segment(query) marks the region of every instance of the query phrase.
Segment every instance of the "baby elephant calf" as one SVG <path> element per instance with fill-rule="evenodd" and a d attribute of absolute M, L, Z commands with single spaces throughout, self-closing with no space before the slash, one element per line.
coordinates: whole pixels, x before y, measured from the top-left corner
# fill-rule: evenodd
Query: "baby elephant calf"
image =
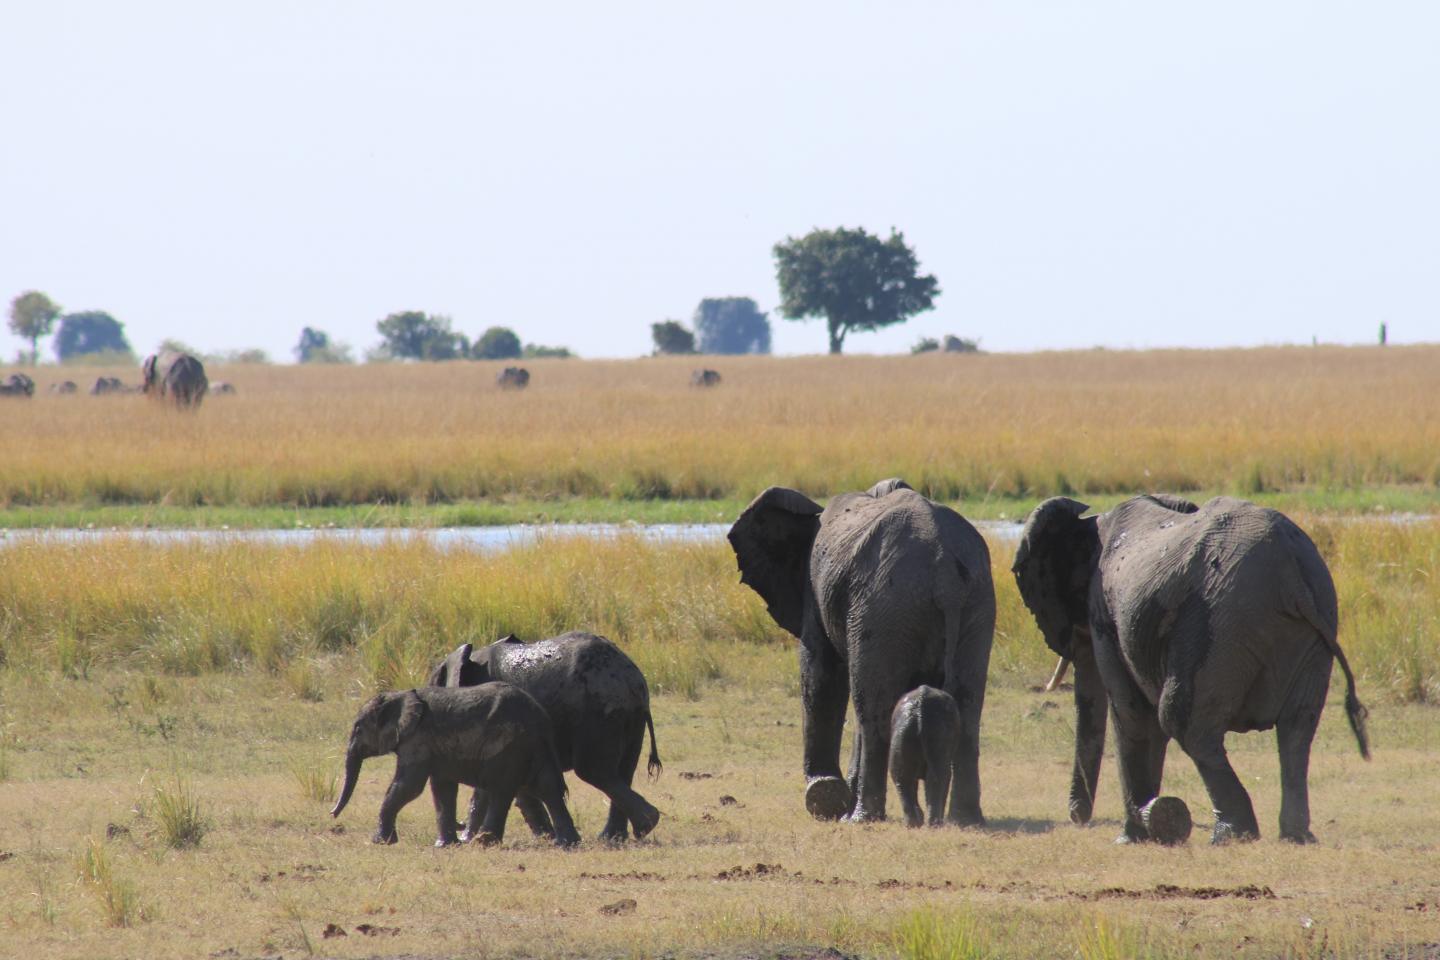
<path fill-rule="evenodd" d="M 926 822 L 917 798 L 917 781 L 924 779 L 930 827 L 941 826 L 944 820 L 947 795 L 950 791 L 957 759 L 957 748 L 960 742 L 961 718 L 956 701 L 946 692 L 922 685 L 899 699 L 893 711 L 891 721 L 890 774 L 899 794 L 908 826 L 921 827 Z"/>
<path fill-rule="evenodd" d="M 396 753 L 395 774 L 381 805 L 375 843 L 396 843 L 395 821 L 399 810 L 418 796 L 429 781 L 436 814 L 439 847 L 456 843 L 456 804 L 458 784 L 484 789 L 488 802 L 483 809 L 472 809 L 467 833 L 485 845 L 501 842 L 510 806 L 520 794 L 539 801 L 549 813 L 557 843 L 565 847 L 580 841 L 565 802 L 565 786 L 555 749 L 549 716 L 531 696 L 509 683 L 491 682 L 460 689 L 429 688 L 379 694 L 362 707 L 353 725 L 347 749 L 344 786 L 331 814 L 338 817 L 352 796 L 364 759 L 386 753 Z"/>

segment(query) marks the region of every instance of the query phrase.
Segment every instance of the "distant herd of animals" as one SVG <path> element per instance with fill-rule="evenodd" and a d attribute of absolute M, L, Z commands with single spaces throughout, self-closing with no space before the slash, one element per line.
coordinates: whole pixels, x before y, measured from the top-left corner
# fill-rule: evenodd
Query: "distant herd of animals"
<path fill-rule="evenodd" d="M 1280 768 L 1279 837 L 1312 844 L 1308 788 L 1309 752 L 1337 661 L 1346 679 L 1345 712 L 1363 757 L 1369 759 L 1365 714 L 1338 638 L 1337 598 L 1329 570 L 1310 538 L 1282 513 L 1225 496 L 1200 505 L 1166 494 L 1137 496 L 1095 517 L 1077 500 L 1059 496 L 1042 502 L 1027 518 L 1012 568 L 1020 595 L 1049 647 L 1061 658 L 1051 685 L 1073 667 L 1075 738 L 1068 802 L 1070 820 L 1085 825 L 1093 812 L 1108 719 L 1114 726 L 1124 820 L 1119 842 L 1183 843 L 1193 826 L 1184 801 L 1159 795 L 1167 747 L 1173 740 L 1195 765 L 1213 804 L 1213 843 L 1259 839 L 1252 800 L 1226 757 L 1225 734 L 1276 728 Z M 887 779 L 895 784 L 907 824 L 982 826 L 979 731 L 997 612 L 988 549 L 979 532 L 958 513 L 893 478 L 820 505 L 796 490 L 772 486 L 748 505 L 727 533 L 743 582 L 760 596 L 776 623 L 799 641 L 804 803 L 816 819 L 861 822 L 885 820 Z M 430 785 L 439 844 L 501 842 L 512 802 L 532 832 L 566 847 L 580 840 L 566 805 L 565 770 L 603 791 L 611 802 L 600 840 L 613 843 L 650 834 L 661 813 L 631 786 L 649 730 L 649 773 L 661 770 L 646 678 L 619 646 L 592 633 L 574 632 L 529 644 L 510 636 L 479 650 L 465 643 L 436 665 L 423 688 L 379 694 L 362 706 L 350 732 L 336 816 L 349 804 L 364 760 L 388 752 L 398 756 L 373 841 L 395 843 L 397 812 Z M 841 732 L 851 705 L 858 723 L 848 772 L 841 771 Z M 465 823 L 457 819 L 458 786 L 474 788 Z"/>
<path fill-rule="evenodd" d="M 92 396 L 116 395 L 141 393 L 170 401 L 179 408 L 198 407 L 206 394 L 236 394 L 235 386 L 223 381 L 209 384 L 201 360 L 189 354 L 167 352 L 148 356 L 142 365 L 141 384 L 130 386 L 115 377 L 99 376 L 88 392 Z M 36 387 L 32 378 L 24 373 L 14 373 L 0 383 L 0 396 L 33 397 Z M 531 374 L 525 367 L 507 366 L 496 375 L 497 386 L 503 390 L 523 390 L 529 385 Z M 692 387 L 708 388 L 720 385 L 721 375 L 713 369 L 696 369 L 691 374 L 690 383 Z M 75 381 L 65 380 L 50 385 L 49 392 L 55 395 L 75 395 L 81 391 Z"/>

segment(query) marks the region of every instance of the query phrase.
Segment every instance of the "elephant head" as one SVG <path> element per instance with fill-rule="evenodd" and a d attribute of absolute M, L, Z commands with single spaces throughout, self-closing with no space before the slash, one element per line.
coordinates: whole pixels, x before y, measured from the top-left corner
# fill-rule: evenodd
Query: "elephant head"
<path fill-rule="evenodd" d="M 1075 663 L 1074 692 L 1076 715 L 1075 753 L 1069 804 L 1071 820 L 1078 824 L 1087 823 L 1092 815 L 1094 795 L 1104 745 L 1108 698 L 1096 666 L 1091 646 L 1088 595 L 1100 553 L 1097 518 L 1081 518 L 1089 506 L 1070 498 L 1056 497 L 1042 502 L 1027 519 L 1012 568 L 1023 602 L 1031 612 L 1048 646 L 1062 658 L 1051 683 L 1057 685 L 1067 663 Z"/>
<path fill-rule="evenodd" d="M 362 707 L 353 724 L 347 747 L 344 781 L 340 796 L 331 812 L 337 818 L 348 803 L 355 788 L 363 761 L 368 758 L 395 751 L 418 727 L 427 712 L 426 706 L 415 690 L 378 694 Z"/>
<path fill-rule="evenodd" d="M 733 525 L 727 535 L 736 555 L 742 582 L 756 591 L 766 603 L 769 613 L 782 628 L 799 638 L 803 627 L 805 609 L 810 590 L 810 554 L 819 527 L 822 508 L 803 494 L 788 488 L 770 487 L 754 499 Z"/>

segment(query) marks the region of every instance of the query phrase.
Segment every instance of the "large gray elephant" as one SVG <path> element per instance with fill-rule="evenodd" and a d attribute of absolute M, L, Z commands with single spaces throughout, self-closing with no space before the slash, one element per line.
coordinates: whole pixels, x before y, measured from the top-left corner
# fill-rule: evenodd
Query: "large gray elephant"
<path fill-rule="evenodd" d="M 605 793 L 610 802 L 609 816 L 599 838 L 613 842 L 624 841 L 632 830 L 638 840 L 652 831 L 660 819 L 659 811 L 631 787 L 642 751 L 647 727 L 652 745 L 646 770 L 654 777 L 662 769 L 650 710 L 648 686 L 642 672 L 620 648 L 604 637 L 582 632 L 570 632 L 558 637 L 527 644 L 510 635 L 479 650 L 465 642 L 433 669 L 428 681 L 435 686 L 461 687 L 499 679 L 518 686 L 537 700 L 551 718 L 562 771 L 573 769 L 579 778 Z M 542 809 L 531 798 L 520 797 L 521 813 L 536 834 L 548 834 L 552 828 Z M 472 811 L 488 800 L 478 791 L 471 804 Z"/>
<path fill-rule="evenodd" d="M 14 373 L 0 383 L 0 396 L 22 396 L 27 398 L 32 397 L 35 391 L 34 381 L 27 375 L 23 373 Z"/>
<path fill-rule="evenodd" d="M 1364 708 L 1356 696 L 1353 674 L 1337 641 L 1338 613 L 1334 586 L 1325 563 L 1307 534 L 1282 514 L 1235 498 L 1215 498 L 1201 507 L 1177 497 L 1154 495 L 1132 498 L 1100 516 L 1082 517 L 1087 505 L 1061 496 L 1042 502 L 1027 519 L 1013 567 L 1019 590 L 1050 648 L 1075 664 L 1076 743 L 1070 798 L 1071 820 L 1089 822 L 1104 743 L 1107 705 L 1114 722 L 1125 817 L 1123 841 L 1148 839 L 1139 811 L 1159 793 L 1168 740 L 1175 739 L 1196 764 L 1216 811 L 1213 842 L 1259 836 L 1252 802 L 1226 757 L 1225 733 L 1276 728 L 1281 772 L 1281 838 L 1311 843 L 1307 780 L 1310 745 L 1325 703 L 1333 660 L 1338 660 L 1347 680 L 1346 711 L 1363 755 L 1368 758 Z"/>
<path fill-rule="evenodd" d="M 886 776 L 892 708 L 906 692 L 924 683 L 944 690 L 955 699 L 962 717 L 956 774 L 951 785 L 950 822 L 983 824 L 978 766 L 979 728 L 995 622 L 995 601 L 988 548 L 979 533 L 957 513 L 920 495 L 900 480 L 892 478 L 864 492 L 836 495 L 824 509 L 795 490 L 773 487 L 757 496 L 727 534 L 737 558 L 742 580 L 760 595 L 776 623 L 799 639 L 807 810 L 819 819 L 879 820 L 885 818 Z M 849 783 L 842 779 L 839 754 L 847 701 L 853 699 L 858 725 Z"/>
<path fill-rule="evenodd" d="M 180 408 L 199 407 L 209 387 L 203 364 L 199 359 L 189 354 L 166 351 L 148 356 L 142 365 L 142 391 L 147 395 L 169 400 Z"/>
<path fill-rule="evenodd" d="M 550 720 L 535 700 L 513 685 L 496 682 L 459 690 L 432 688 L 380 694 L 366 703 L 356 716 L 347 745 L 344 785 L 331 815 L 338 817 L 351 799 L 364 759 L 387 753 L 396 753 L 395 773 L 381 806 L 374 843 L 394 844 L 398 839 L 394 824 L 399 810 L 417 797 L 429 781 L 437 819 L 437 847 L 457 843 L 455 816 L 458 784 L 483 789 L 490 802 L 482 809 L 472 809 L 467 834 L 485 845 L 501 842 L 511 803 L 518 794 L 544 805 L 553 823 L 556 842 L 564 846 L 580 842 L 564 800 L 565 786 L 556 754 Z"/>

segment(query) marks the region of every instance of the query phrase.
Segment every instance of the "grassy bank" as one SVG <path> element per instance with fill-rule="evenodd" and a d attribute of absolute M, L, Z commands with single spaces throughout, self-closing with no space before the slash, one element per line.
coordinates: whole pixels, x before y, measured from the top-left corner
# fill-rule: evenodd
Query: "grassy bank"
<path fill-rule="evenodd" d="M 724 358 L 722 386 L 700 391 L 687 386 L 692 360 L 536 361 L 528 390 L 502 393 L 494 385 L 495 364 L 463 363 L 332 368 L 242 367 L 212 371 L 237 385 L 238 395 L 210 398 L 196 416 L 179 416 L 139 397 L 49 397 L 5 404 L 0 431 L 7 466 L 0 478 L 0 506 L 321 507 L 450 504 L 472 501 L 745 501 L 771 483 L 793 486 L 820 498 L 897 474 L 938 499 L 980 504 L 1074 492 L 1093 498 L 1145 490 L 1220 491 L 1249 495 L 1310 490 L 1337 497 L 1379 486 L 1433 491 L 1440 476 L 1440 347 L 1378 349 L 1328 348 L 900 357 Z"/>
<path fill-rule="evenodd" d="M 724 543 L 658 545 L 631 538 L 600 542 L 561 538 L 496 554 L 444 551 L 423 543 L 390 542 L 370 549 L 326 541 L 302 547 L 234 543 L 212 546 L 111 542 L 78 546 L 18 541 L 0 549 L 0 658 L 9 669 L 83 677 L 121 665 L 173 675 L 195 675 L 253 665 L 285 676 L 303 691 L 319 657 L 358 652 L 368 688 L 396 687 L 421 681 L 430 662 L 462 641 L 482 644 L 508 632 L 532 639 L 583 625 L 623 642 L 659 689 L 694 696 L 754 648 L 793 643 L 772 623 L 756 595 L 739 585 L 732 553 Z M 1369 698 L 1424 701 L 1440 698 L 1440 595 L 1432 576 L 1440 566 L 1440 521 L 1403 526 L 1336 520 L 1303 521 L 1330 563 L 1340 596 L 1343 644 Z M 1008 573 L 1014 544 L 991 543 L 999 614 L 993 669 L 1040 676 L 1050 660 Z"/>
<path fill-rule="evenodd" d="M 0 511 L 0 530 L 113 528 L 200 529 L 438 528 L 524 524 L 614 523 L 657 524 L 704 524 L 733 522 L 747 503 L 739 500 L 618 500 L 577 497 L 552 500 L 507 498 L 442 504 L 383 504 L 301 508 L 281 506 L 76 505 L 14 507 Z M 1304 489 L 1247 494 L 1247 499 L 1296 515 L 1440 514 L 1440 488 L 1412 486 L 1338 490 Z M 1022 520 L 1041 498 L 1033 497 L 997 497 L 952 501 L 949 505 L 971 520 Z M 1106 494 L 1085 497 L 1095 511 L 1107 510 L 1130 494 Z M 1227 491 L 1190 491 L 1185 495 L 1199 503 Z"/>

